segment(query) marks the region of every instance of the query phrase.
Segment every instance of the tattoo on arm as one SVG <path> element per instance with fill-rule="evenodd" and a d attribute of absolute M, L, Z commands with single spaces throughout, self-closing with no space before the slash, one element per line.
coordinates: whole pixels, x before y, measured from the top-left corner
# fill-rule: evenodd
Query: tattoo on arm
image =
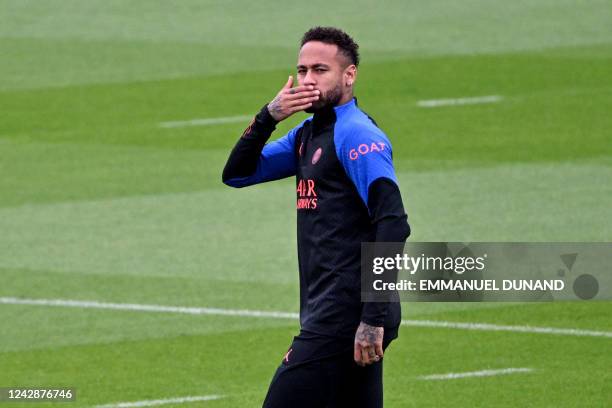
<path fill-rule="evenodd" d="M 268 104 L 268 109 L 271 115 L 275 118 L 281 117 L 282 115 L 280 103 L 280 95 L 278 95 Z"/>

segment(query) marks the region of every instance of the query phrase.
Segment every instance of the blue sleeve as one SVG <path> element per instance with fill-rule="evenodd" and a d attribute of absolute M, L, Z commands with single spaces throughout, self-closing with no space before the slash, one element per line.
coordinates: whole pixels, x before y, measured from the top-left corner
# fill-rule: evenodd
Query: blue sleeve
<path fill-rule="evenodd" d="M 388 139 L 380 129 L 371 127 L 362 127 L 355 130 L 349 130 L 338 129 L 334 136 L 337 155 L 347 174 L 354 184 L 364 204 L 368 207 L 368 193 L 370 185 L 379 178 L 386 178 L 397 184 L 397 181 L 392 160 L 392 148 Z M 373 209 L 368 208 L 371 214 Z"/>
<path fill-rule="evenodd" d="M 236 187 L 242 187 L 274 180 L 276 180 L 295 175 L 296 171 L 295 140 L 298 131 L 302 126 L 301 124 L 282 137 L 274 141 L 265 144 L 258 159 L 256 168 L 254 173 L 245 177 L 235 177 L 228 180 L 226 184 Z"/>

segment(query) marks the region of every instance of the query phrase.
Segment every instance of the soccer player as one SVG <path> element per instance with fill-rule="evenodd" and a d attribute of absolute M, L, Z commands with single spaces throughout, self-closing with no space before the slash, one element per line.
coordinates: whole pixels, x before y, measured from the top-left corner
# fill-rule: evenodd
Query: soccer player
<path fill-rule="evenodd" d="M 358 46 L 346 32 L 330 27 L 315 27 L 306 32 L 302 38 L 297 67 L 298 86 L 293 87 L 292 75 L 273 100 L 262 108 L 244 132 L 232 151 L 223 172 L 223 182 L 234 187 L 242 187 L 296 175 L 298 254 L 300 289 L 300 332 L 293 340 L 270 384 L 263 407 L 382 407 L 382 357 L 387 346 L 397 335 L 400 322 L 400 304 L 396 302 L 361 302 L 361 242 L 404 242 L 410 232 L 392 162 L 392 149 L 389 140 L 372 119 L 359 108 L 353 94 L 359 61 Z M 300 110 L 314 114 L 277 140 L 266 144 L 277 124 Z"/>

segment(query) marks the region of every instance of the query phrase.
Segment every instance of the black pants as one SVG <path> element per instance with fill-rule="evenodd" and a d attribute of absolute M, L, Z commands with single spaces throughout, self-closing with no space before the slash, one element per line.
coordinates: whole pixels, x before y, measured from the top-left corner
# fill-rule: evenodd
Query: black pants
<path fill-rule="evenodd" d="M 383 360 L 365 367 L 361 367 L 354 362 L 352 345 L 348 345 L 341 351 L 329 356 L 308 358 L 313 356 L 310 351 L 311 345 L 307 342 L 294 341 L 288 355 L 277 370 L 271 382 L 263 407 L 268 408 L 340 408 L 345 407 L 358 408 L 379 408 L 383 406 Z M 386 348 L 391 341 L 387 339 L 382 346 Z M 305 361 L 301 361 L 302 356 L 308 357 Z"/>

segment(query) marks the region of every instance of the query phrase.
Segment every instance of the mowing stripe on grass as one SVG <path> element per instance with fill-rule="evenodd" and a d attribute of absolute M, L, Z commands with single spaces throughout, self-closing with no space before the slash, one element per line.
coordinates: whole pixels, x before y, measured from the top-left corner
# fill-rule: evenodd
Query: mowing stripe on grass
<path fill-rule="evenodd" d="M 242 122 L 252 120 L 254 115 L 237 115 L 233 116 L 210 118 L 201 118 L 188 120 L 160 122 L 158 126 L 162 128 L 175 128 L 197 126 L 202 126 Z M 489 96 L 469 97 L 444 99 L 422 100 L 417 102 L 417 107 L 429 108 L 445 106 L 467 105 L 476 104 L 494 103 L 503 100 L 502 96 L 496 95 L 487 95 Z"/>
<path fill-rule="evenodd" d="M 444 99 L 422 100 L 417 102 L 417 106 L 424 108 L 431 108 L 445 106 L 470 105 L 475 104 L 495 103 L 500 102 L 504 97 L 497 95 L 489 95 L 487 96 L 474 97 L 454 98 Z"/>
<path fill-rule="evenodd" d="M 254 116 L 252 115 L 237 115 L 233 116 L 210 118 L 202 118 L 179 121 L 171 121 L 161 122 L 157 125 L 162 128 L 175 128 L 197 126 L 202 126 L 242 122 L 251 120 Z M 489 96 L 454 98 L 444 99 L 422 100 L 417 102 L 417 107 L 429 108 L 445 106 L 467 105 L 476 104 L 493 103 L 501 101 L 502 97 L 498 95 L 487 95 Z"/>
<path fill-rule="evenodd" d="M 146 312 L 173 313 L 197 315 L 209 315 L 287 319 L 298 319 L 300 314 L 292 312 L 248 310 L 213 308 L 190 307 L 121 303 L 114 303 L 59 299 L 32 299 L 9 297 L 0 297 L 0 304 L 49 306 L 117 310 Z M 521 326 L 501 325 L 482 323 L 456 322 L 425 320 L 402 320 L 401 324 L 405 326 L 490 331 L 501 331 L 574 336 L 599 337 L 605 337 L 612 338 L 612 332 L 565 328 L 560 328 L 529 326 Z"/>
<path fill-rule="evenodd" d="M 163 122 L 159 123 L 159 127 L 166 128 L 173 128 L 195 126 L 203 126 L 221 124 L 233 123 L 237 123 L 247 121 L 253 119 L 254 115 L 237 115 L 239 116 L 234 116 L 211 118 L 206 118 L 196 119 L 181 121 L 175 121 Z"/>
<path fill-rule="evenodd" d="M 471 377 L 480 377 L 491 376 L 504 375 L 516 373 L 525 373 L 534 371 L 530 368 L 506 368 L 504 369 L 484 370 L 478 371 L 458 373 L 454 373 L 438 374 L 422 376 L 418 377 L 418 379 L 425 380 L 442 380 L 457 379 Z"/>
<path fill-rule="evenodd" d="M 158 400 L 147 400 L 131 402 L 124 402 L 101 405 L 98 405 L 93 408 L 123 408 L 144 407 L 161 405 L 168 404 L 174 404 L 194 402 L 216 400 L 221 398 L 224 396 L 216 395 L 209 395 L 207 396 L 192 396 Z"/>

